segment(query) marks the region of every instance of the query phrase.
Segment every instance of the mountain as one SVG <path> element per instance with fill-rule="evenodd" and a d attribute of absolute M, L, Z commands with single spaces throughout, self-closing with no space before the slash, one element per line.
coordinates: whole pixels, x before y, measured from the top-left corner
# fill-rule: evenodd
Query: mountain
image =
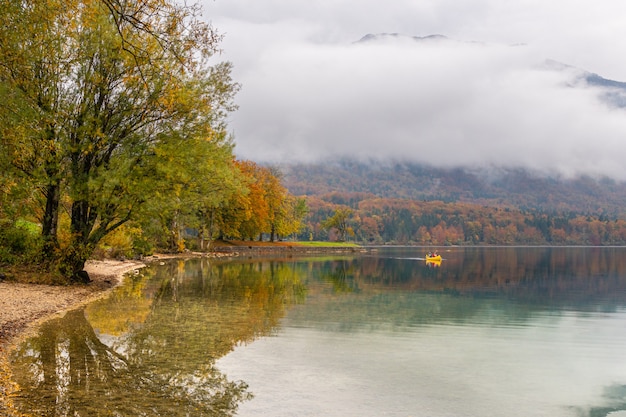
<path fill-rule="evenodd" d="M 284 175 L 283 183 L 292 194 L 299 196 L 327 196 L 331 194 L 360 195 L 380 198 L 471 203 L 484 206 L 539 210 L 549 212 L 568 212 L 602 214 L 614 218 L 626 218 L 626 183 L 604 178 L 593 178 L 585 176 L 570 179 L 549 177 L 519 169 L 492 168 L 488 169 L 446 169 L 405 162 L 385 163 L 371 161 L 366 163 L 353 160 L 344 159 L 337 161 L 314 164 L 287 164 L 280 167 Z"/>
<path fill-rule="evenodd" d="M 547 59 L 542 66 L 544 69 L 561 72 L 570 72 L 572 81 L 570 86 L 576 88 L 595 87 L 600 89 L 599 95 L 603 102 L 614 107 L 622 108 L 626 108 L 626 82 L 617 81 L 605 78 L 595 73 L 549 59 Z M 357 44 L 369 44 L 395 42 L 414 42 L 418 44 L 428 44 L 445 42 L 450 44 L 457 43 L 484 45 L 484 43 L 476 41 L 465 41 L 455 40 L 440 34 L 435 34 L 423 36 L 413 36 L 397 33 L 379 33 L 375 34 L 367 34 L 354 43 Z M 524 45 L 512 45 L 512 47 L 518 47 Z"/>
<path fill-rule="evenodd" d="M 398 89 L 383 105 L 386 112 L 433 115 L 460 132 L 454 160 L 438 159 L 436 153 L 429 153 L 418 161 L 409 144 L 440 140 L 445 149 L 448 131 L 435 123 L 434 129 L 421 129 L 421 124 L 431 123 L 428 118 L 415 117 L 416 124 L 408 123 L 407 148 L 402 140 L 382 144 L 404 151 L 394 160 L 384 157 L 385 146 L 376 141 L 377 154 L 368 159 L 368 141 L 359 136 L 345 138 L 355 149 L 337 147 L 336 159 L 315 163 L 288 163 L 278 167 L 284 174 L 283 183 L 294 196 L 306 196 L 309 212 L 299 239 L 323 240 L 337 238 L 338 231 L 324 227 L 327 220 L 338 213 L 350 213 L 349 228 L 355 241 L 379 244 L 462 245 L 470 244 L 571 245 L 626 245 L 626 182 L 605 177 L 584 175 L 569 177 L 557 172 L 576 172 L 585 168 L 589 162 L 583 152 L 592 152 L 595 139 L 601 147 L 603 130 L 595 127 L 594 122 L 605 123 L 604 119 L 592 119 L 588 130 L 558 129 L 569 126 L 570 118 L 585 117 L 584 111 L 607 111 L 618 116 L 626 105 L 626 83 L 605 78 L 595 73 L 551 60 L 528 60 L 532 54 L 522 53 L 524 60 L 512 63 L 512 68 L 549 84 L 545 103 L 533 100 L 534 107 L 528 109 L 524 94 L 487 94 L 509 84 L 514 91 L 530 89 L 539 98 L 544 84 L 516 84 L 516 80 L 497 72 L 502 45 L 492 48 L 486 43 L 454 40 L 441 35 L 409 36 L 393 33 L 367 34 L 355 43 L 379 50 L 392 46 L 403 54 L 415 54 L 418 69 L 432 51 L 441 48 L 443 58 L 452 53 L 450 62 L 462 63 L 454 53 L 461 51 L 468 54 L 477 53 L 474 71 L 457 71 L 454 78 L 437 78 L 437 85 L 449 84 L 460 90 L 475 77 L 488 81 L 479 84 L 486 94 L 516 116 L 497 112 L 490 101 L 482 114 L 482 95 L 471 95 L 468 107 L 459 107 L 458 112 L 446 113 L 446 103 L 454 104 L 461 95 L 447 94 L 449 89 L 433 89 L 427 97 L 445 104 L 439 107 L 419 106 L 412 110 L 410 98 L 393 103 L 393 99 L 402 95 Z M 534 153 L 522 158 L 506 158 L 506 143 L 517 145 L 527 138 L 535 140 L 539 145 L 532 152 L 542 152 L 543 162 L 532 170 L 521 165 L 535 157 Z M 464 151 L 480 149 L 499 139 L 503 151 L 492 158 L 465 158 Z M 551 105 L 567 106 L 572 97 L 584 105 L 551 119 Z M 562 148 L 578 150 L 571 160 L 564 160 L 570 153 L 555 154 Z M 436 167 L 438 163 L 450 165 L 455 161 L 457 168 Z M 479 129 L 484 125 L 497 128 L 498 137 L 489 129 Z M 569 166 L 569 170 L 557 171 L 559 164 Z M 516 123 L 518 114 L 526 123 Z M 472 123 L 464 123 L 464 117 L 472 118 Z M 358 117 L 345 117 L 349 120 L 359 122 Z M 421 95 L 421 90 L 411 90 L 412 94 Z M 529 124 L 538 129 L 525 129 Z M 512 44 L 509 48 L 525 48 Z M 338 211 L 339 206 L 351 209 Z M 341 159 L 346 154 L 356 156 Z"/>
<path fill-rule="evenodd" d="M 626 108 L 626 82 L 617 81 L 605 78 L 595 73 L 581 69 L 552 60 L 546 60 L 543 67 L 549 70 L 561 72 L 568 72 L 572 74 L 572 80 L 571 87 L 595 87 L 600 89 L 600 97 L 603 102 L 614 107 L 622 108 Z"/>
<path fill-rule="evenodd" d="M 306 164 L 298 163 L 282 165 L 284 184 L 292 194 L 313 196 L 352 195 L 357 199 L 379 198 L 468 203 L 491 207 L 500 207 L 563 213 L 567 212 L 600 214 L 615 218 L 626 218 L 626 183 L 604 178 L 581 176 L 574 178 L 551 177 L 519 168 L 496 167 L 444 169 L 418 163 L 366 161 L 343 159 L 320 163 Z M 616 108 L 626 108 L 626 83 L 605 78 L 595 73 L 549 59 L 539 64 L 538 69 L 563 73 L 568 88 L 592 88 L 604 104 Z M 440 45 L 446 43 L 483 44 L 479 42 L 456 41 L 443 35 L 411 36 L 395 33 L 366 34 L 355 43 L 364 44 L 402 42 Z"/>
<path fill-rule="evenodd" d="M 420 42 L 425 41 L 439 41 L 450 40 L 446 36 L 437 34 L 429 35 L 423 37 L 417 36 L 413 36 L 405 35 L 397 33 L 381 33 L 377 34 L 367 34 L 354 43 L 368 43 L 391 40 L 403 40 L 403 39 Z"/>

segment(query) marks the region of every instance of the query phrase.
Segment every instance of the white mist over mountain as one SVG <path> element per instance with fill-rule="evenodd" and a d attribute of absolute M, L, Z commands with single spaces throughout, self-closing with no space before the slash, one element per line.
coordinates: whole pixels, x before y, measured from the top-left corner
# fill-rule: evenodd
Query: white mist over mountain
<path fill-rule="evenodd" d="M 237 99 L 240 107 L 231 120 L 239 157 L 262 162 L 317 161 L 338 157 L 410 161 L 444 167 L 518 167 L 566 177 L 584 174 L 626 179 L 626 117 L 624 85 L 582 70 L 594 71 L 609 79 L 618 72 L 608 59 L 619 60 L 621 43 L 614 39 L 626 39 L 626 31 L 614 21 L 615 3 L 601 1 L 603 13 L 577 2 L 547 5 L 529 0 L 506 11 L 500 3 L 472 1 L 473 7 L 426 1 L 417 6 L 413 2 L 393 1 L 385 7 L 372 4 L 372 15 L 358 12 L 366 8 L 348 0 L 320 5 L 317 12 L 301 1 L 287 3 L 265 0 L 247 9 L 239 0 L 205 2 L 205 14 L 225 36 L 223 57 L 235 64 L 234 79 L 243 85 Z M 408 36 L 411 17 L 425 29 L 432 29 L 424 35 Z M 362 30 L 366 26 L 400 28 L 396 34 Z M 551 28 L 546 18 L 558 11 L 564 12 Z M 521 30 L 519 17 L 526 17 L 527 31 Z M 454 39 L 461 30 L 468 34 Z M 615 41 L 607 51 L 608 39 Z M 557 64 L 549 58 L 572 65 Z"/>

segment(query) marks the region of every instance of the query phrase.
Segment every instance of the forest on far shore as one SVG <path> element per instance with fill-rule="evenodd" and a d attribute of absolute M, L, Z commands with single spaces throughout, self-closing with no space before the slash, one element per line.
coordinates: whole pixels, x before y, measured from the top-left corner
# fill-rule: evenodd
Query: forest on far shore
<path fill-rule="evenodd" d="M 301 240 L 345 239 L 368 244 L 464 245 L 626 245 L 626 183 L 607 178 L 578 177 L 564 178 L 510 167 L 456 168 L 447 169 L 404 161 L 363 161 L 340 159 L 317 163 L 293 163 L 280 166 L 284 174 L 283 183 L 289 192 L 306 200 L 309 213 L 304 228 L 296 237 Z M 326 227 L 327 219 L 338 214 L 344 214 L 343 230 Z"/>
<path fill-rule="evenodd" d="M 337 192 L 322 196 L 307 196 L 306 200 L 309 213 L 298 239 L 325 240 L 341 239 L 336 228 L 327 229 L 323 224 L 338 211 L 346 213 L 346 226 L 345 235 L 347 239 L 367 244 L 464 245 L 626 245 L 626 219 L 610 218 L 606 214 L 547 211 L 533 209 L 487 206 L 471 203 L 382 198 L 366 193 L 341 193 Z"/>

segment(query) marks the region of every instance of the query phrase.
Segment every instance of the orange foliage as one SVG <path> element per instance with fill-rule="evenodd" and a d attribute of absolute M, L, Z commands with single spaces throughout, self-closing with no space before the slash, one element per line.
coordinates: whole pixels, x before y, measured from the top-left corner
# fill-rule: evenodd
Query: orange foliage
<path fill-rule="evenodd" d="M 559 245 L 626 245 L 626 220 L 608 220 L 600 214 L 587 215 L 568 213 L 545 213 L 534 210 L 522 210 L 484 206 L 468 203 L 448 203 L 440 201 L 423 201 L 379 198 L 365 193 L 348 193 L 344 196 L 335 192 L 322 197 L 308 196 L 307 201 L 310 213 L 307 228 L 302 235 L 313 234 L 317 238 L 325 238 L 318 226 L 338 208 L 345 207 L 347 202 L 355 211 L 353 227 L 356 241 L 376 243 L 455 245 L 459 244 L 534 245 L 552 244 Z"/>

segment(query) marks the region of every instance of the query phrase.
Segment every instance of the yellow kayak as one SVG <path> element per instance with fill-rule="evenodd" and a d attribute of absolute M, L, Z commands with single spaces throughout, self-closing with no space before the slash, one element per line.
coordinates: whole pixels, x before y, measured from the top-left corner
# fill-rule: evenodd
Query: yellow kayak
<path fill-rule="evenodd" d="M 441 261 L 442 259 L 441 255 L 432 256 L 426 255 L 425 260 L 428 261 L 433 261 L 438 262 L 436 261 Z"/>
<path fill-rule="evenodd" d="M 426 260 L 425 264 L 429 267 L 440 267 L 442 263 L 442 261 L 440 260 Z"/>

